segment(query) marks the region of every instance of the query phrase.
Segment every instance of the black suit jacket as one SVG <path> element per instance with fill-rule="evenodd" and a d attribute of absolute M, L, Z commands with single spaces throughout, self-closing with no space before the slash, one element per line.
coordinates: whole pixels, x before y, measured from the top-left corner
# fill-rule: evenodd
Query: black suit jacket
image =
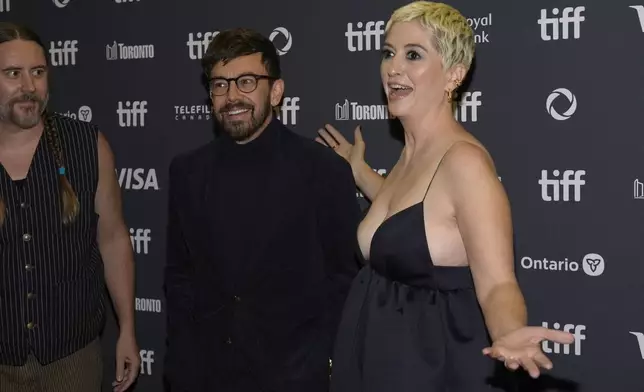
<path fill-rule="evenodd" d="M 172 392 L 242 391 L 307 392 L 328 391 L 329 364 L 335 335 L 346 294 L 359 266 L 356 256 L 356 230 L 362 213 L 356 198 L 356 186 L 348 163 L 329 149 L 295 134 L 274 119 L 270 126 L 279 128 L 276 168 L 271 171 L 269 194 L 258 194 L 258 198 L 272 201 L 264 216 L 246 223 L 264 235 L 249 240 L 250 254 L 239 277 L 231 277 L 222 263 L 214 230 L 219 221 L 212 211 L 213 183 L 218 174 L 216 159 L 222 141 L 217 140 L 193 152 L 176 157 L 170 165 L 169 209 L 165 282 L 168 322 L 168 346 L 166 356 L 165 375 Z M 235 379 L 245 378 L 243 383 L 230 384 Z"/>

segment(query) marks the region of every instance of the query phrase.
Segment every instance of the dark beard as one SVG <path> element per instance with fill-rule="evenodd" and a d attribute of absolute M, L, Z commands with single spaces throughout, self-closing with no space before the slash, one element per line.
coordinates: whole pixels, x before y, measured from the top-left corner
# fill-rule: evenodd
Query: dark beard
<path fill-rule="evenodd" d="M 28 93 L 8 101 L 5 105 L 0 106 L 0 120 L 5 121 L 9 121 L 22 129 L 28 129 L 33 127 L 39 123 L 48 101 L 48 96 L 43 100 L 33 93 Z M 33 102 L 36 104 L 36 108 L 25 115 L 18 115 L 16 110 L 14 110 L 15 105 L 23 102 Z"/>
<path fill-rule="evenodd" d="M 243 102 L 233 102 L 226 105 L 220 109 L 216 116 L 217 122 L 221 127 L 233 140 L 238 141 L 247 140 L 260 130 L 266 121 L 271 112 L 271 107 L 270 103 L 267 99 L 265 104 L 257 110 L 256 106 Z M 222 113 L 224 112 L 238 109 L 250 109 L 251 118 L 247 121 L 233 121 L 227 120 L 225 115 Z"/>

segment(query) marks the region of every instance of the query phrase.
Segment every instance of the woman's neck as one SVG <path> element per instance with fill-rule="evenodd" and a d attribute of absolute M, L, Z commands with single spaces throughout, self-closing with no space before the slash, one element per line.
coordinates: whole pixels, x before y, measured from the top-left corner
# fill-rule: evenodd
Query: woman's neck
<path fill-rule="evenodd" d="M 405 146 L 403 150 L 402 158 L 405 163 L 411 161 L 414 157 L 427 151 L 447 134 L 454 130 L 457 123 L 451 109 L 451 105 L 447 104 L 441 106 L 439 110 L 428 111 L 419 115 L 411 115 L 400 120 L 404 130 Z"/>

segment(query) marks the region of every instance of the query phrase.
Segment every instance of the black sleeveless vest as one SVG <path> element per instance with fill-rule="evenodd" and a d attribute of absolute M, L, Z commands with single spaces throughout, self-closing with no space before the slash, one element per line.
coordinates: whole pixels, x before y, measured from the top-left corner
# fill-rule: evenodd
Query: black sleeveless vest
<path fill-rule="evenodd" d="M 4 225 L 0 229 L 0 364 L 23 365 L 30 352 L 44 365 L 80 349 L 97 337 L 104 323 L 105 308 L 103 264 L 97 242 L 97 228 L 98 216 L 94 211 L 94 202 L 98 181 L 98 169 L 97 128 L 91 124 L 54 114 L 52 118 L 57 130 L 67 176 L 80 202 L 80 213 L 72 224 L 64 226 L 61 217 L 62 205 L 58 180 L 58 167 L 44 133 L 37 147 L 26 179 L 15 183 L 0 164 L 0 194 L 6 205 Z"/>

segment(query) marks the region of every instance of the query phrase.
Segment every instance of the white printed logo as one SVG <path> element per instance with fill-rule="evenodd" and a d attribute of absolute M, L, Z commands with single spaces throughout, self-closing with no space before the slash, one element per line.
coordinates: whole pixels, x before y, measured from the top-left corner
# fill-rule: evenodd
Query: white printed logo
<path fill-rule="evenodd" d="M 136 311 L 142 312 L 146 312 L 161 313 L 162 311 L 162 305 L 161 300 L 157 299 L 141 298 L 135 298 L 135 307 Z"/>
<path fill-rule="evenodd" d="M 558 17 L 561 11 L 557 8 L 552 8 L 552 13 L 553 17 L 548 17 L 548 9 L 542 9 L 538 23 L 541 27 L 541 40 L 546 41 L 564 39 L 564 40 L 569 39 L 570 24 L 573 24 L 573 39 L 580 39 L 580 28 L 581 22 L 585 21 L 585 17 L 581 13 L 585 11 L 585 6 L 580 6 L 578 7 L 567 7 L 563 9 L 561 17 Z M 547 26 L 551 26 L 550 32 Z"/>
<path fill-rule="evenodd" d="M 11 11 L 11 0 L 0 0 L 0 12 L 7 12 Z"/>
<path fill-rule="evenodd" d="M 136 254 L 148 254 L 149 250 L 149 243 L 151 239 L 150 235 L 151 231 L 150 229 L 143 229 L 139 228 L 135 229 L 130 227 L 129 231 L 130 233 L 130 237 L 133 249 Z"/>
<path fill-rule="evenodd" d="M 195 34 L 190 32 L 188 36 L 188 40 L 186 43 L 189 49 L 189 55 L 190 59 L 194 60 L 201 59 L 206 51 L 209 44 L 219 32 L 209 32 L 203 33 L 199 32 Z"/>
<path fill-rule="evenodd" d="M 644 183 L 640 182 L 637 178 L 634 181 L 634 190 L 633 188 L 634 195 L 634 199 L 644 199 Z"/>
<path fill-rule="evenodd" d="M 146 107 L 147 105 L 147 101 L 127 101 L 124 103 L 119 100 L 117 110 L 119 126 L 122 127 L 141 127 L 145 126 L 145 116 L 148 111 Z"/>
<path fill-rule="evenodd" d="M 553 327 L 550 329 L 561 330 L 568 333 L 572 333 L 574 337 L 574 356 L 581 356 L 581 341 L 586 340 L 586 336 L 582 333 L 588 328 L 584 325 L 565 324 L 562 330 L 560 323 L 553 323 Z M 559 354 L 570 355 L 571 351 L 571 344 L 563 344 L 563 353 L 561 349 L 562 344 L 545 340 L 542 343 L 542 349 L 545 354 Z M 542 326 L 545 328 L 549 328 L 547 322 L 542 322 Z M 552 348 L 549 346 L 552 342 Z"/>
<path fill-rule="evenodd" d="M 560 170 L 553 170 L 552 174 L 556 178 L 550 179 L 547 170 L 541 170 L 541 178 L 537 181 L 541 186 L 541 196 L 543 201 L 558 201 L 562 200 L 566 202 L 570 201 L 570 194 L 572 188 L 573 198 L 575 202 L 579 202 L 581 199 L 581 187 L 587 183 L 582 177 L 586 175 L 586 170 L 565 170 L 563 173 L 563 179 L 559 179 L 560 174 Z M 562 197 L 560 197 L 560 189 L 562 192 Z"/>
<path fill-rule="evenodd" d="M 79 50 L 77 44 L 78 46 L 78 40 L 66 40 L 64 41 L 51 41 L 49 50 L 51 61 L 52 66 L 59 66 L 76 65 L 76 54 Z"/>
<path fill-rule="evenodd" d="M 70 2 L 72 0 L 53 0 L 54 5 L 59 8 L 63 8 L 67 6 Z"/>
<path fill-rule="evenodd" d="M 347 23 L 347 28 L 345 32 L 345 36 L 347 40 L 347 49 L 351 52 L 355 52 L 375 50 L 380 50 L 384 33 L 384 29 L 386 24 L 384 21 L 368 21 L 364 22 L 357 22 L 354 29 L 354 23 Z M 492 12 L 487 15 L 482 17 L 467 18 L 467 22 L 472 28 L 474 32 L 474 39 L 476 44 L 490 43 L 489 32 L 482 29 L 479 32 L 480 27 L 488 27 L 492 25 Z"/>
<path fill-rule="evenodd" d="M 126 190 L 148 190 L 150 189 L 159 190 L 159 186 L 155 169 L 131 168 L 123 168 L 119 169 L 115 169 L 120 187 Z"/>
<path fill-rule="evenodd" d="M 565 88 L 557 88 L 547 97 L 546 104 L 546 109 L 549 114 L 556 120 L 562 121 L 566 120 L 572 116 L 575 112 L 577 108 L 577 103 L 575 95 L 569 90 Z M 559 114 L 554 107 L 554 102 L 559 96 L 564 96 L 567 100 L 569 105 L 567 110 L 563 114 Z"/>
<path fill-rule="evenodd" d="M 115 60 L 150 59 L 154 58 L 154 45 L 127 45 L 114 41 L 112 45 L 106 45 L 106 58 L 109 60 Z"/>
<path fill-rule="evenodd" d="M 644 31 L 644 5 L 634 5 L 628 7 L 635 9 L 637 13 L 640 24 L 643 33 Z"/>
<path fill-rule="evenodd" d="M 286 28 L 282 27 L 276 27 L 270 35 L 269 38 L 275 45 L 275 39 L 278 35 L 282 35 L 286 42 L 281 48 L 281 49 L 276 46 L 277 51 L 280 56 L 285 55 L 291 49 L 292 43 L 292 37 L 290 33 Z"/>
<path fill-rule="evenodd" d="M 474 40 L 476 44 L 489 43 L 489 33 L 484 30 L 478 31 L 479 27 L 487 27 L 492 25 L 492 13 L 490 13 L 484 17 L 472 18 L 467 18 L 467 21 L 474 31 Z"/>
<path fill-rule="evenodd" d="M 553 271 L 560 272 L 576 272 L 580 270 L 580 264 L 576 261 L 565 258 L 562 260 L 551 260 L 546 258 L 538 259 L 534 259 L 525 255 L 520 262 L 522 268 L 528 270 Z M 581 262 L 582 266 L 581 270 L 589 276 L 594 277 L 602 275 L 605 269 L 605 261 L 601 255 L 594 253 L 589 253 L 584 256 Z"/>
<path fill-rule="evenodd" d="M 478 107 L 482 106 L 482 103 L 480 99 L 482 92 L 478 91 L 472 92 L 463 92 L 460 96 L 459 104 L 455 106 L 454 115 L 457 121 L 463 122 L 467 122 L 469 121 L 474 122 L 478 122 Z"/>
<path fill-rule="evenodd" d="M 370 50 L 381 50 L 381 40 L 384 33 L 385 21 L 367 21 L 366 23 L 360 22 L 355 23 L 358 30 L 353 30 L 353 23 L 347 23 L 347 29 L 344 36 L 347 38 L 347 47 L 350 52 Z"/>
<path fill-rule="evenodd" d="M 118 4 L 125 3 L 132 3 L 136 1 L 137 2 L 141 1 L 139 0 L 114 0 L 116 4 L 117 2 Z"/>
<path fill-rule="evenodd" d="M 189 59 L 196 60 L 202 59 L 210 43 L 219 33 L 219 31 L 212 32 L 208 32 L 188 33 L 188 40 L 186 43 L 189 49 Z M 281 48 L 276 47 L 277 52 L 281 55 L 285 55 L 292 47 L 292 36 L 286 28 L 282 27 L 277 27 L 272 32 L 268 38 L 273 42 L 280 35 L 284 36 L 285 42 Z"/>
<path fill-rule="evenodd" d="M 150 350 L 140 350 L 140 358 L 141 362 L 140 373 L 142 375 L 152 375 L 152 363 L 154 363 L 154 359 L 153 357 L 155 352 Z"/>
<path fill-rule="evenodd" d="M 637 338 L 639 349 L 643 360 L 644 358 L 644 333 L 638 332 L 628 332 L 633 335 Z"/>
<path fill-rule="evenodd" d="M 369 120 L 385 120 L 389 118 L 389 113 L 387 105 L 365 105 L 345 99 L 343 104 L 336 103 L 335 108 L 335 117 L 337 121 L 346 120 L 356 120 L 360 121 Z"/>
<path fill-rule="evenodd" d="M 282 104 L 277 114 L 277 118 L 285 125 L 297 125 L 297 114 L 301 108 L 298 104 L 300 100 L 300 97 L 284 97 Z"/>
<path fill-rule="evenodd" d="M 212 116 L 212 110 L 211 106 L 207 105 L 183 105 L 181 106 L 174 106 L 175 112 L 175 120 L 177 121 L 210 120 Z"/>
<path fill-rule="evenodd" d="M 602 256 L 598 254 L 594 253 L 590 253 L 585 255 L 582 262 L 583 267 L 583 271 L 588 275 L 594 277 L 602 275 L 605 269 L 605 262 Z"/>
<path fill-rule="evenodd" d="M 60 114 L 67 117 L 87 122 L 91 122 L 93 116 L 92 111 L 92 109 L 88 106 L 83 105 L 79 108 L 77 112 L 74 112 L 68 111 Z"/>

